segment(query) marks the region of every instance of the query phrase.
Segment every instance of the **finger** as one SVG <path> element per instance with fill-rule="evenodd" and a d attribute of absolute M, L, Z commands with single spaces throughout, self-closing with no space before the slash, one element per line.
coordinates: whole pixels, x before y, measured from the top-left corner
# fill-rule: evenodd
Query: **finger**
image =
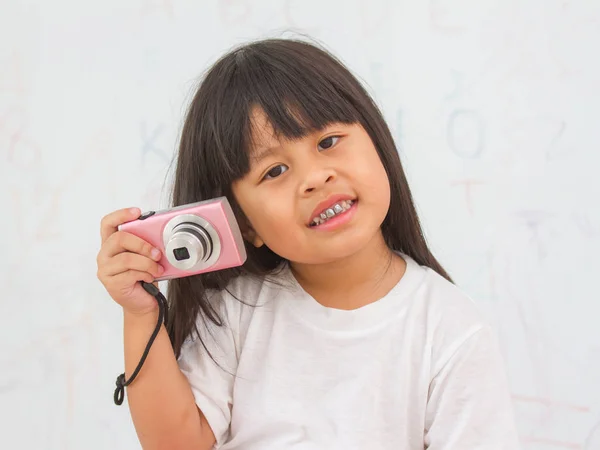
<path fill-rule="evenodd" d="M 143 281 L 150 283 L 154 283 L 154 277 L 150 273 L 141 271 L 131 270 L 127 271 L 119 274 L 111 278 L 110 282 L 108 284 L 109 287 L 117 287 L 121 288 L 124 287 L 133 286 L 136 282 Z"/>
<path fill-rule="evenodd" d="M 159 264 L 153 260 L 145 256 L 130 252 L 124 252 L 118 254 L 111 258 L 109 260 L 103 267 L 103 274 L 106 276 L 113 276 L 129 270 L 148 272 L 157 278 L 164 272 L 164 268 Z"/>
<path fill-rule="evenodd" d="M 102 243 L 106 241 L 108 237 L 117 231 L 119 225 L 126 222 L 137 219 L 140 215 L 142 211 L 138 208 L 134 207 L 132 208 L 126 208 L 115 211 L 103 217 L 101 221 L 101 229 L 100 231 Z"/>
<path fill-rule="evenodd" d="M 109 259 L 120 253 L 127 251 L 145 256 L 156 261 L 160 260 L 161 256 L 161 253 L 159 249 L 153 247 L 150 243 L 139 237 L 130 233 L 123 231 L 118 231 L 109 236 L 109 237 L 101 250 L 102 258 Z"/>

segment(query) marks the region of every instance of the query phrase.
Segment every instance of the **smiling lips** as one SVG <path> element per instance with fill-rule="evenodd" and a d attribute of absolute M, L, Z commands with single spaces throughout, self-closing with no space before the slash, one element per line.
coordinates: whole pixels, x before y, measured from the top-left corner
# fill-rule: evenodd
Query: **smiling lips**
<path fill-rule="evenodd" d="M 333 205 L 333 207 L 327 209 L 318 216 L 314 218 L 310 225 L 311 226 L 316 226 L 321 225 L 329 221 L 329 220 L 342 214 L 349 210 L 356 201 L 348 200 L 349 201 L 344 200 Z"/>
<path fill-rule="evenodd" d="M 308 226 L 314 226 L 319 225 L 327 221 L 333 217 L 348 210 L 355 201 L 355 198 L 351 196 L 342 194 L 337 194 L 329 197 L 324 201 L 318 204 L 311 216 Z"/>

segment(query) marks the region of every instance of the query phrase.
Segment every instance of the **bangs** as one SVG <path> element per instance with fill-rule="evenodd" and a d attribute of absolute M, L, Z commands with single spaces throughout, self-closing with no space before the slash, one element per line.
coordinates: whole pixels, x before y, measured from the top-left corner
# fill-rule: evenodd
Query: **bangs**
<path fill-rule="evenodd" d="M 212 103 L 216 107 L 215 116 L 223 119 L 214 121 L 213 137 L 223 137 L 217 140 L 217 154 L 223 158 L 221 165 L 228 168 L 230 182 L 242 177 L 250 170 L 249 158 L 253 148 L 252 135 L 252 114 L 256 107 L 262 110 L 276 137 L 291 140 L 300 139 L 333 123 L 355 124 L 361 119 L 354 101 L 353 85 L 348 79 L 349 74 L 331 56 L 323 54 L 318 50 L 313 54 L 283 45 L 263 49 L 259 46 L 242 48 L 230 56 L 231 60 L 223 63 L 226 67 L 220 72 L 223 89 L 215 89 L 212 93 L 217 96 Z"/>

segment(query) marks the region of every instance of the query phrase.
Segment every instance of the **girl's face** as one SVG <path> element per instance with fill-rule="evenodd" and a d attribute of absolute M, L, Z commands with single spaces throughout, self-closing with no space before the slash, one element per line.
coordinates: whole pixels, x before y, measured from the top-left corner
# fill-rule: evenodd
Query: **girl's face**
<path fill-rule="evenodd" d="M 250 172 L 232 185 L 235 197 L 250 223 L 252 228 L 245 237 L 256 246 L 266 245 L 278 255 L 293 262 L 304 264 L 323 264 L 347 257 L 362 249 L 381 232 L 380 227 L 388 211 L 390 200 L 390 188 L 387 175 L 371 139 L 360 124 L 332 124 L 297 141 L 277 140 L 262 110 L 255 109 L 252 116 L 254 146 L 250 158 Z M 351 209 L 316 227 L 310 226 L 317 213 L 341 202 L 331 198 L 336 195 L 355 200 Z M 345 210 L 349 205 L 340 203 Z"/>

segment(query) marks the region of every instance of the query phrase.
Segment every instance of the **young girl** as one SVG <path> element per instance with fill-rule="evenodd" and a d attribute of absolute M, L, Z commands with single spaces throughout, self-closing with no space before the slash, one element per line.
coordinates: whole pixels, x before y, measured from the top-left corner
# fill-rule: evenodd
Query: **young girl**
<path fill-rule="evenodd" d="M 222 57 L 207 73 L 190 106 L 181 137 L 173 196 L 173 207 L 225 195 L 230 201 L 246 241 L 248 260 L 240 267 L 168 281 L 169 314 L 167 327 L 162 327 L 137 378 L 127 388 L 129 407 L 141 443 L 144 449 L 232 449 L 255 450 L 315 449 L 518 449 L 518 445 L 505 370 L 493 331 L 471 300 L 455 286 L 427 247 L 394 142 L 381 113 L 363 87 L 337 59 L 312 44 L 292 40 L 268 39 L 241 46 Z M 128 232 L 116 231 L 119 224 L 139 217 L 139 208 L 119 210 L 101 220 L 102 247 L 98 255 L 98 277 L 124 312 L 125 373 L 132 374 L 158 320 L 156 300 L 143 289 L 139 281 L 151 282 L 164 271 L 157 263 L 161 252 Z"/>

